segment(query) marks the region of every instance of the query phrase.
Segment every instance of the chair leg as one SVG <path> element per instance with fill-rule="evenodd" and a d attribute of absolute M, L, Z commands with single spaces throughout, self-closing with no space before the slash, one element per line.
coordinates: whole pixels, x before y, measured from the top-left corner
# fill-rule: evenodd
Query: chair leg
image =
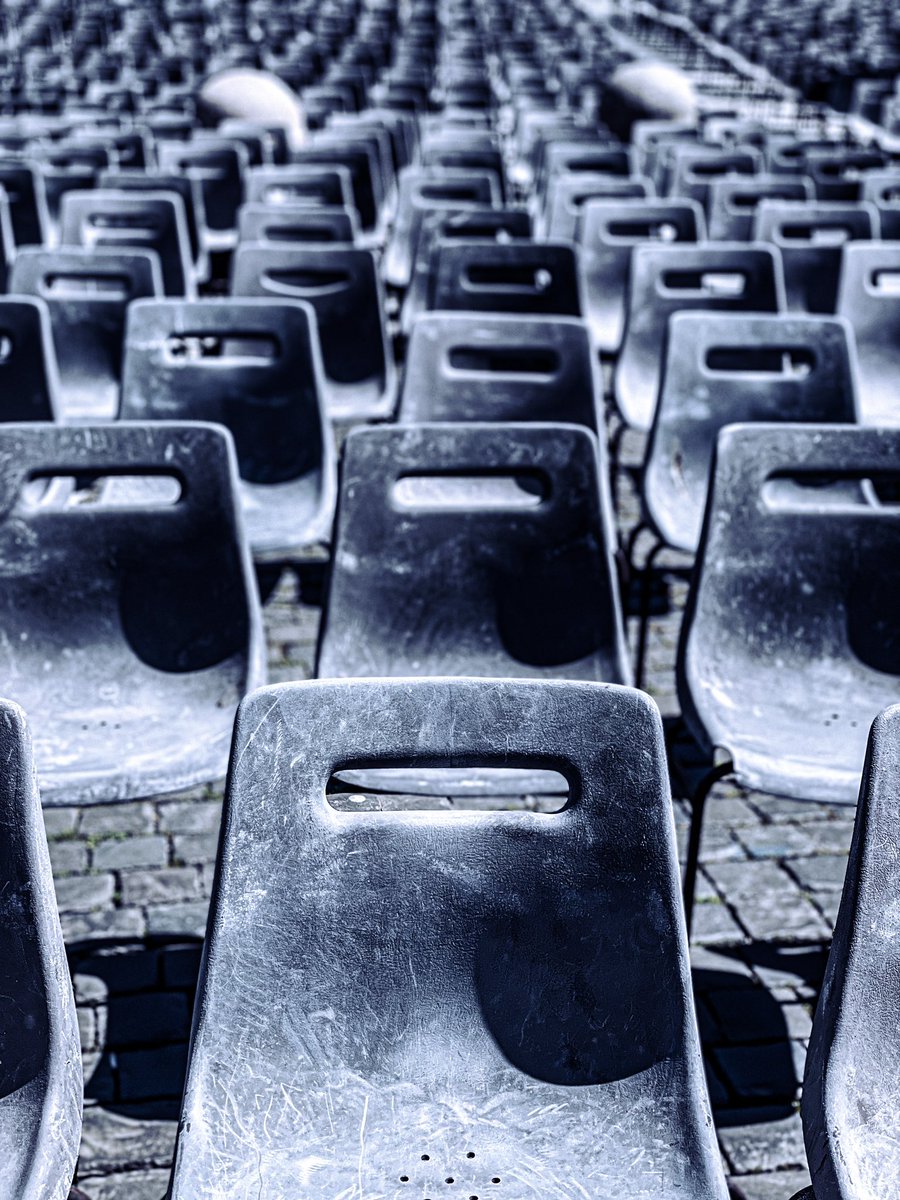
<path fill-rule="evenodd" d="M 653 565 L 657 556 L 665 547 L 664 543 L 656 541 L 650 551 L 640 572 L 640 588 L 639 623 L 635 667 L 635 686 L 643 689 L 645 677 L 647 645 L 649 629 Z"/>
<path fill-rule="evenodd" d="M 733 763 L 729 760 L 711 769 L 701 780 L 691 799 L 691 820 L 683 887 L 684 906 L 688 937 L 691 933 L 697 874 L 699 869 L 703 817 L 707 800 L 715 784 L 733 773 Z"/>

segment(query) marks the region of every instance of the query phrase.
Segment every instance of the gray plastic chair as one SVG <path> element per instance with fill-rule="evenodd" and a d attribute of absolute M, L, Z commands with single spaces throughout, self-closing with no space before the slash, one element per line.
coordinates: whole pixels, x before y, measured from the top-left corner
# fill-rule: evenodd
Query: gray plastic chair
<path fill-rule="evenodd" d="M 573 173 L 553 176 L 548 182 L 542 217 L 537 226 L 543 240 L 554 242 L 575 242 L 578 238 L 584 205 L 592 199 L 643 199 L 654 195 L 653 182 L 646 178 Z"/>
<path fill-rule="evenodd" d="M 818 199 L 829 202 L 851 202 L 859 200 L 862 181 L 868 171 L 883 169 L 887 164 L 887 155 L 876 147 L 866 148 L 854 146 L 830 147 L 811 147 L 805 154 L 805 172 L 812 179 Z"/>
<path fill-rule="evenodd" d="M 10 291 L 38 297 L 47 305 L 59 375 L 59 404 L 63 418 L 75 420 L 112 420 L 117 416 L 120 396 L 123 341 L 127 308 L 134 299 L 162 295 L 162 276 L 158 257 L 154 251 L 70 248 L 47 249 L 24 247 L 16 256 L 10 281 Z"/>
<path fill-rule="evenodd" d="M 650 428 L 658 396 L 669 317 L 677 311 L 688 310 L 776 313 L 784 310 L 784 285 L 778 252 L 768 246 L 742 243 L 706 243 L 698 245 L 638 245 L 633 249 L 626 310 L 626 328 L 614 378 L 614 391 L 617 409 L 628 426 L 646 431 Z"/>
<path fill-rule="evenodd" d="M 249 543 L 256 559 L 297 558 L 313 543 L 329 540 L 336 496 L 336 464 L 331 428 L 324 411 L 324 378 L 314 311 L 303 302 L 230 299 L 219 301 L 140 301 L 130 307 L 125 342 L 121 418 L 136 421 L 210 421 L 226 426 L 234 438 L 240 477 L 240 494 Z"/>
<path fill-rule="evenodd" d="M 879 215 L 880 235 L 883 240 L 895 241 L 900 240 L 900 170 L 896 168 L 880 171 L 867 171 L 861 178 L 860 200 L 875 203 Z"/>
<path fill-rule="evenodd" d="M 125 800 L 175 790 L 219 778 L 224 773 L 233 714 L 242 695 L 264 679 L 264 653 L 258 597 L 237 506 L 235 452 L 224 429 L 190 424 L 133 425 L 123 423 L 100 426 L 0 425 L 0 634 L 6 650 L 5 692 L 27 710 L 34 730 L 35 752 L 44 803 L 50 806 Z M 125 507 L 95 502 L 32 503 L 25 485 L 50 478 L 137 476 L 169 476 L 175 497 Z"/>
<path fill-rule="evenodd" d="M 514 242 L 505 244 L 472 240 L 440 241 L 435 248 L 428 303 L 429 310 L 452 310 L 572 316 L 581 317 L 576 249 L 568 244 Z"/>
<path fill-rule="evenodd" d="M 238 217 L 238 239 L 245 242 L 266 242 L 279 245 L 284 243 L 354 245 L 360 234 L 358 217 L 354 209 L 332 206 L 315 206 L 285 203 L 274 205 L 253 203 L 242 205 Z"/>
<path fill-rule="evenodd" d="M 620 350 L 625 324 L 625 304 L 628 288 L 633 247 L 647 243 L 702 242 L 705 237 L 705 222 L 700 205 L 692 201 L 590 199 L 581 211 L 578 236 L 582 306 L 586 322 L 596 346 L 602 353 L 612 355 Z"/>
<path fill-rule="evenodd" d="M 854 330 L 859 362 L 860 419 L 863 423 L 875 425 L 900 425 L 900 244 L 861 241 L 848 244 L 844 249 L 836 311 L 848 321 Z"/>
<path fill-rule="evenodd" d="M 758 149 L 746 146 L 733 148 L 709 145 L 672 144 L 670 164 L 669 195 L 673 198 L 680 198 L 696 201 L 705 211 L 712 182 L 725 178 L 751 177 L 760 173 L 763 165 L 763 156 Z"/>
<path fill-rule="evenodd" d="M 48 306 L 42 299 L 26 296 L 0 296 L 0 422 L 51 422 L 59 418 L 62 408 L 61 391 Z"/>
<path fill-rule="evenodd" d="M 272 166 L 252 168 L 247 173 L 245 183 L 245 202 L 249 204 L 261 203 L 269 205 L 305 203 L 314 206 L 332 206 L 352 208 L 354 202 L 350 171 L 346 167 L 293 164 L 285 166 Z"/>
<path fill-rule="evenodd" d="M 390 416 L 395 406 L 397 379 L 392 351 L 387 339 L 383 291 L 373 252 L 364 249 L 330 246 L 273 245 L 265 243 L 247 243 L 239 245 L 233 259 L 231 290 L 233 295 L 307 301 L 316 313 L 327 385 L 326 406 L 330 417 L 342 420 L 378 419 Z"/>
<path fill-rule="evenodd" d="M 171 1200 L 238 1200 L 251 1186 L 257 1200 L 331 1200 L 338 1195 L 522 1197 L 535 1191 L 601 1199 L 724 1200 L 727 1195 L 704 1083 L 677 882 L 677 862 L 660 718 L 651 700 L 635 691 L 576 682 L 427 680 L 311 682 L 265 689 L 246 701 L 238 717 L 214 892 L 170 1194 Z M 570 803 L 560 813 L 334 811 L 325 791 L 332 774 L 349 763 L 397 763 L 553 764 L 570 782 Z"/>
<path fill-rule="evenodd" d="M 900 1107 L 900 1050 L 896 1020 L 899 964 L 895 917 L 900 878 L 898 859 L 898 809 L 900 805 L 900 705 L 881 713 L 872 726 L 842 897 L 806 1061 L 802 1108 L 805 1141 L 813 1184 L 807 1200 L 855 1200 L 892 1194 L 900 1174 L 897 1130 Z"/>
<path fill-rule="evenodd" d="M 752 239 L 757 207 L 764 200 L 789 201 L 813 201 L 814 193 L 812 182 L 806 178 L 760 174 L 750 177 L 715 179 L 710 182 L 707 202 L 709 218 L 708 233 L 711 240 L 748 241 Z"/>
<path fill-rule="evenodd" d="M 43 174 L 38 163 L 32 160 L 0 157 L 0 185 L 10 199 L 10 216 L 16 246 L 39 245 L 46 243 L 50 227 L 50 219 Z"/>
<path fill-rule="evenodd" d="M 771 316 L 682 312 L 671 316 L 662 386 L 644 462 L 643 495 L 645 513 L 664 544 L 694 554 L 699 544 L 712 462 L 718 433 L 726 425 L 752 422 L 856 423 L 857 417 L 856 363 L 850 327 L 838 318 Z"/>
<path fill-rule="evenodd" d="M 783 263 L 787 307 L 789 311 L 831 314 L 835 312 L 844 245 L 851 240 L 869 240 L 879 237 L 878 213 L 874 205 L 869 203 L 783 202 L 767 200 L 758 205 L 753 235 L 757 241 L 770 243 L 779 249 Z"/>
<path fill-rule="evenodd" d="M 528 421 L 561 422 L 585 425 L 596 433 L 602 426 L 602 385 L 585 325 L 575 318 L 449 313 L 426 314 L 416 321 L 409 344 L 398 416 L 399 423 Z"/>
<path fill-rule="evenodd" d="M 42 813 L 33 764 L 31 742 L 24 713 L 15 704 L 0 700 L 0 753 L 4 765 L 0 777 L 0 889 L 2 912 L 0 923 L 0 1192 L 16 1200 L 67 1200 L 78 1155 L 82 1118 L 82 1062 L 74 1001 L 58 914 Z"/>

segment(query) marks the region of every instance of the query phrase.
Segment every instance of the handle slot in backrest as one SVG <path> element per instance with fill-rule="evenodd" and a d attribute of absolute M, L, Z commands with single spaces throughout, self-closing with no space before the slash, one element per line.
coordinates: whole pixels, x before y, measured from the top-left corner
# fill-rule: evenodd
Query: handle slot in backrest
<path fill-rule="evenodd" d="M 806 377 L 815 369 L 817 360 L 814 352 L 807 347 L 785 346 L 723 346 L 710 346 L 705 353 L 704 367 L 712 373 L 770 375 L 785 379 L 801 379 Z"/>
<path fill-rule="evenodd" d="M 797 512 L 833 511 L 837 508 L 862 513 L 879 514 L 897 521 L 900 516 L 900 470 L 850 469 L 794 466 L 772 470 L 766 477 L 761 488 L 761 498 L 770 511 Z"/>
<path fill-rule="evenodd" d="M 880 295 L 894 297 L 900 296 L 900 270 L 882 269 L 875 269 L 870 274 L 870 290 L 876 292 Z"/>
<path fill-rule="evenodd" d="M 480 346 L 465 344 L 451 346 L 447 353 L 447 361 L 450 368 L 460 372 L 487 372 L 503 374 L 523 374 L 551 378 L 559 372 L 562 364 L 558 351 L 553 348 L 530 345 Z"/>
<path fill-rule="evenodd" d="M 292 183 L 285 182 L 271 185 L 263 190 L 263 201 L 270 204 L 293 203 L 308 203 L 310 207 L 315 207 L 323 202 L 328 196 L 327 190 L 323 187 L 317 189 L 311 185 L 305 186 L 299 183 Z"/>
<path fill-rule="evenodd" d="M 670 243 L 679 240 L 680 234 L 679 228 L 674 222 L 663 219 L 619 219 L 611 220 L 607 226 L 608 234 L 612 237 L 631 240 L 649 240 L 664 243 Z"/>
<path fill-rule="evenodd" d="M 87 216 L 87 224 L 91 229 L 104 230 L 123 230 L 131 232 L 153 235 L 158 234 L 163 226 L 159 217 L 149 212 L 138 213 L 118 212 L 94 212 Z"/>
<path fill-rule="evenodd" d="M 533 294 L 544 294 L 554 283 L 552 271 L 545 266 L 536 267 L 525 264 L 483 264 L 473 263 L 467 265 L 464 272 L 464 283 L 473 289 L 500 289 L 511 292 Z"/>
<path fill-rule="evenodd" d="M 15 340 L 12 335 L 7 331 L 0 329 L 0 366 L 8 363 L 14 354 L 15 344 Z"/>
<path fill-rule="evenodd" d="M 420 185 L 417 197 L 418 201 L 436 201 L 440 202 L 467 201 L 477 199 L 480 189 L 468 184 L 454 184 L 433 183 Z"/>
<path fill-rule="evenodd" d="M 662 288 L 668 292 L 692 292 L 711 297 L 739 298 L 747 292 L 748 276 L 743 271 L 711 270 L 687 270 L 665 271 L 661 277 Z"/>
<path fill-rule="evenodd" d="M 541 767 L 548 793 L 540 796 L 515 795 L 504 781 L 504 776 L 516 783 L 521 777 L 522 767 L 500 767 L 485 763 L 476 763 L 468 767 L 446 766 L 424 766 L 407 760 L 387 768 L 381 761 L 376 767 L 362 761 L 345 772 L 365 778 L 364 787 L 334 771 L 328 780 L 325 790 L 327 802 L 336 810 L 350 814 L 409 811 L 408 797 L 398 790 L 395 771 L 412 772 L 422 783 L 435 778 L 441 785 L 433 795 L 416 795 L 415 811 L 438 811 L 462 814 L 471 810 L 508 813 L 511 820 L 521 811 L 554 814 L 562 812 L 570 802 L 570 784 L 561 772 Z M 491 777 L 497 788 L 497 795 L 480 796 L 475 800 L 464 794 L 474 772 L 486 767 L 491 771 Z"/>
<path fill-rule="evenodd" d="M 105 513 L 125 508 L 155 510 L 174 507 L 185 499 L 187 484 L 183 476 L 176 470 L 169 469 L 124 467 L 119 470 L 105 467 L 100 471 L 80 471 L 76 474 L 68 472 L 63 468 L 42 468 L 29 472 L 23 479 L 16 505 L 18 512 L 53 514 L 69 512 Z"/>
<path fill-rule="evenodd" d="M 279 224 L 265 225 L 261 231 L 262 240 L 274 243 L 282 242 L 289 243 L 306 242 L 311 243 L 334 242 L 340 240 L 336 228 L 328 223 L 310 224 Z"/>
<path fill-rule="evenodd" d="M 751 175 L 753 171 L 753 165 L 745 160 L 721 160 L 717 159 L 710 161 L 697 161 L 688 164 L 688 174 L 701 179 L 716 178 L 730 174 Z"/>
<path fill-rule="evenodd" d="M 550 478 L 542 470 L 476 469 L 461 469 L 457 471 L 427 471 L 402 473 L 391 486 L 391 501 L 397 508 L 433 511 L 448 510 L 502 510 L 538 508 L 550 498 L 552 487 Z"/>
<path fill-rule="evenodd" d="M 780 236 L 786 241 L 803 241 L 815 246 L 838 246 L 853 238 L 853 231 L 848 225 L 838 224 L 823 224 L 814 220 L 806 222 L 786 222 L 781 225 L 779 231 Z"/>
<path fill-rule="evenodd" d="M 243 365 L 254 363 L 269 364 L 280 357 L 282 350 L 280 340 L 273 334 L 232 330 L 219 332 L 214 331 L 194 332 L 189 331 L 170 335 L 164 343 L 164 354 L 167 359 L 174 362 L 214 362 L 223 364 L 238 361 Z"/>
<path fill-rule="evenodd" d="M 740 211 L 755 211 L 763 201 L 773 201 L 790 202 L 796 199 L 796 193 L 788 190 L 768 189 L 763 193 L 734 191 L 728 197 L 728 204 L 734 209 Z"/>
<path fill-rule="evenodd" d="M 107 274 L 100 274 L 94 271 L 50 271 L 44 275 L 41 287 L 41 294 L 50 299 L 101 298 L 107 300 L 129 301 L 132 294 L 132 280 L 128 275 L 120 272 L 111 272 Z"/>

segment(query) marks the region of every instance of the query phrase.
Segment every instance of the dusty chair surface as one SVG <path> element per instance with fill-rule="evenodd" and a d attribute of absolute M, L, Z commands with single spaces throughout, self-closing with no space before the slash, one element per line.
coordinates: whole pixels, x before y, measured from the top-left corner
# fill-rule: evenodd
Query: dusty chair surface
<path fill-rule="evenodd" d="M 401 423 L 454 421 L 458 422 L 537 421 L 582 424 L 596 432 L 602 422 L 599 405 L 603 390 L 585 325 L 576 318 L 452 313 L 426 313 L 415 322 L 408 349 L 398 418 Z"/>
<path fill-rule="evenodd" d="M 117 414 L 120 396 L 123 342 L 127 308 L 134 299 L 162 295 L 162 278 L 158 256 L 153 251 L 98 249 L 62 247 L 51 250 L 26 247 L 17 253 L 10 281 L 10 291 L 39 297 L 47 305 L 59 372 L 61 414 L 69 420 L 113 420 Z"/>
<path fill-rule="evenodd" d="M 197 1014 L 171 1189 L 171 1199 L 331 1200 L 338 1195 L 520 1197 L 535 1190 L 563 1197 L 724 1200 L 726 1190 L 707 1101 L 692 1002 L 661 723 L 653 701 L 630 689 L 574 682 L 421 680 L 300 683 L 261 690 L 243 705 L 238 719 Z M 338 812 L 325 792 L 331 774 L 347 764 L 391 765 L 398 762 L 551 765 L 569 780 L 570 801 L 561 812 Z"/>
<path fill-rule="evenodd" d="M 237 507 L 234 454 L 227 433 L 212 426 L 131 424 L 76 427 L 13 425 L 0 427 L 0 627 L 6 651 L 3 690 L 29 712 L 44 804 L 94 803 L 156 794 L 220 777 L 225 767 L 230 727 L 238 700 L 264 677 L 258 601 Z M 37 478 L 167 476 L 180 494 L 138 505 L 30 501 L 26 485 Z"/>
<path fill-rule="evenodd" d="M 632 251 L 638 245 L 649 243 L 691 243 L 701 241 L 705 238 L 705 220 L 699 205 L 692 201 L 590 199 L 583 207 L 579 227 L 580 275 L 583 312 L 596 346 L 602 352 L 614 355 L 620 348 L 624 331 Z"/>
<path fill-rule="evenodd" d="M 67 193 L 62 200 L 60 223 L 60 240 L 64 246 L 84 246 L 88 248 L 139 249 L 155 251 L 159 255 L 165 294 L 190 298 L 194 291 L 189 234 L 182 200 L 176 193 L 154 192 L 131 192 L 94 189 L 89 191 Z"/>
<path fill-rule="evenodd" d="M 136 421 L 209 421 L 227 426 L 234 439 L 240 477 L 240 491 L 248 540 L 256 557 L 297 555 L 311 543 L 330 537 L 336 490 L 336 467 L 331 429 L 324 412 L 324 380 L 314 313 L 306 303 L 232 299 L 221 301 L 143 301 L 131 306 L 127 325 L 121 418 Z"/>
<path fill-rule="evenodd" d="M 0 752 L 4 766 L 0 778 L 0 894 L 3 898 L 0 925 L 0 1189 L 3 1195 L 18 1200 L 66 1200 L 78 1156 L 82 1116 L 82 1066 L 76 1013 L 59 920 L 39 796 L 34 773 L 30 740 L 23 712 L 9 701 L 0 701 Z"/>
<path fill-rule="evenodd" d="M 826 317 L 682 312 L 670 318 L 667 353 L 659 399 L 644 462 L 643 495 L 646 516 L 666 544 L 693 553 L 699 545 L 712 460 L 719 431 L 728 424 L 755 421 L 774 422 L 855 423 L 857 419 L 857 388 L 852 335 L 846 322 Z"/>
<path fill-rule="evenodd" d="M 879 237 L 880 229 L 877 210 L 872 203 L 804 202 L 788 202 L 765 200 L 758 206 L 753 234 L 758 241 L 770 243 L 779 249 L 783 263 L 787 308 L 791 311 L 831 314 L 835 312 L 844 246 L 854 240 L 869 240 Z"/>
<path fill-rule="evenodd" d="M 719 436 L 696 572 L 685 614 L 679 651 L 678 682 L 682 710 L 692 732 L 706 750 L 721 746 L 731 757 L 737 779 L 746 786 L 799 799 L 852 803 L 856 798 L 867 733 L 874 716 L 900 695 L 900 623 L 896 599 L 900 582 L 900 509 L 880 498 L 879 479 L 896 486 L 900 431 L 819 425 L 759 424 L 727 427 Z M 813 497 L 814 487 L 835 477 L 859 481 L 862 485 L 852 497 L 823 486 L 819 504 Z"/>
<path fill-rule="evenodd" d="M 626 327 L 614 378 L 615 399 L 620 414 L 630 427 L 649 430 L 658 397 L 669 317 L 680 310 L 727 311 L 774 313 L 784 309 L 784 286 L 778 253 L 768 246 L 740 243 L 706 243 L 699 245 L 638 245 L 633 249 L 626 307 Z"/>
<path fill-rule="evenodd" d="M 0 423 L 20 421 L 52 422 L 62 414 L 61 390 L 48 307 L 42 299 L 26 296 L 1 296 L 0 301 Z"/>
<path fill-rule="evenodd" d="M 581 316 L 579 295 L 576 250 L 571 244 L 538 243 L 500 243 L 455 240 L 439 242 L 435 248 L 428 303 L 429 310 L 453 310 L 564 315 Z"/>
<path fill-rule="evenodd" d="M 900 1105 L 900 1063 L 898 1059 L 897 1002 L 899 965 L 895 917 L 900 878 L 898 847 L 898 809 L 900 805 L 900 706 L 894 706 L 879 716 L 872 727 L 846 877 L 823 986 L 815 1016 L 803 1084 L 803 1125 L 813 1187 L 808 1200 L 858 1200 L 891 1195 L 900 1176 L 900 1151 L 896 1140 Z"/>
<path fill-rule="evenodd" d="M 863 423 L 877 425 L 900 425 L 900 243 L 880 242 L 849 243 L 844 250 L 836 310 L 853 326 L 859 363 L 860 416 Z"/>
<path fill-rule="evenodd" d="M 330 416 L 342 419 L 364 419 L 390 416 L 396 399 L 396 371 L 386 332 L 382 287 L 372 251 L 354 248 L 247 243 L 238 246 L 234 258 L 231 290 L 233 295 L 307 301 L 315 310 L 327 383 L 326 406 Z"/>

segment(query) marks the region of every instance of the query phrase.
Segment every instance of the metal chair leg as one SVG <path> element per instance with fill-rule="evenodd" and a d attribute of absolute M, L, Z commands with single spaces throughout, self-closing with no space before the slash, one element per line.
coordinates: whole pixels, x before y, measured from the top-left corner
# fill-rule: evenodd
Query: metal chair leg
<path fill-rule="evenodd" d="M 645 675 L 647 644 L 649 628 L 653 562 L 666 545 L 658 540 L 651 549 L 640 573 L 640 596 L 638 640 L 635 667 L 635 685 L 639 688 L 643 688 Z"/>
<path fill-rule="evenodd" d="M 711 769 L 703 778 L 691 798 L 691 820 L 683 887 L 684 906 L 688 937 L 691 933 L 697 875 L 699 868 L 703 818 L 707 800 L 715 784 L 733 773 L 733 762 L 729 760 Z"/>

